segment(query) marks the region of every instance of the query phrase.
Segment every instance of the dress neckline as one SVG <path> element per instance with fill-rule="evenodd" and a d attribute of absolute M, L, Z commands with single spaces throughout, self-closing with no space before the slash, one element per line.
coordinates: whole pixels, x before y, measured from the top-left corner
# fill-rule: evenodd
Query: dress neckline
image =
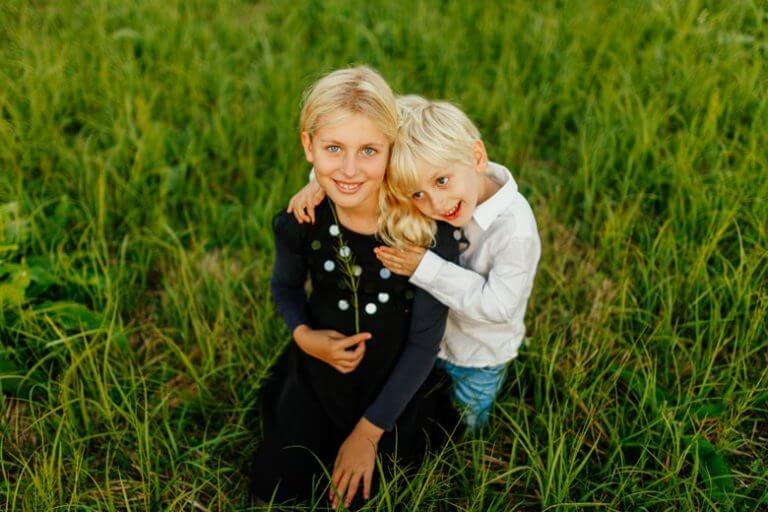
<path fill-rule="evenodd" d="M 339 226 L 339 228 L 343 228 L 345 232 L 357 237 L 366 238 L 376 238 L 377 230 L 372 233 L 364 233 L 354 230 L 350 228 L 346 225 L 342 223 L 338 217 L 338 213 L 335 209 L 335 204 L 328 198 L 325 199 L 331 212 L 331 222 Z"/>

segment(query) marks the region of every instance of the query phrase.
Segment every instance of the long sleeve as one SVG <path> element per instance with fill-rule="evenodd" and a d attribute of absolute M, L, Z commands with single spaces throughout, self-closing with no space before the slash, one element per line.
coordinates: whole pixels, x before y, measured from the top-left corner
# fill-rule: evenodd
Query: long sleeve
<path fill-rule="evenodd" d="M 510 322 L 521 301 L 527 298 L 526 290 L 533 274 L 538 256 L 536 239 L 524 238 L 510 238 L 494 250 L 494 260 L 486 277 L 474 271 L 462 267 L 441 257 L 432 251 L 427 252 L 409 281 L 427 291 L 451 309 L 457 311 L 463 316 L 479 322 L 496 324 Z"/>
<path fill-rule="evenodd" d="M 291 333 L 300 324 L 310 324 L 310 318 L 304 286 L 306 280 L 308 268 L 302 250 L 302 240 L 303 230 L 293 217 L 282 211 L 273 219 L 273 229 L 275 240 L 275 256 L 273 272 L 270 281 L 270 286 L 272 297 L 278 312 L 283 318 Z"/>
<path fill-rule="evenodd" d="M 417 289 L 413 303 L 410 328 L 406 345 L 386 383 L 373 403 L 369 406 L 364 415 L 370 422 L 387 431 L 392 430 L 397 419 L 426 379 L 433 367 L 436 360 L 442 338 L 445 332 L 448 308 L 424 290 Z M 441 224 L 438 232 L 436 252 L 449 260 L 456 260 L 458 253 L 458 247 L 447 226 Z"/>

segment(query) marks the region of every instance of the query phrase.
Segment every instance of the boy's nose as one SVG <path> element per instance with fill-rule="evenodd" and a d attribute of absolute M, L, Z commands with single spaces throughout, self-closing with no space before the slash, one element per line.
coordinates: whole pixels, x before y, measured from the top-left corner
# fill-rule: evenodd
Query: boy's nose
<path fill-rule="evenodd" d="M 446 210 L 443 208 L 443 202 L 445 202 L 440 199 L 435 197 L 430 197 L 430 199 L 433 211 L 434 211 L 441 214 Z"/>

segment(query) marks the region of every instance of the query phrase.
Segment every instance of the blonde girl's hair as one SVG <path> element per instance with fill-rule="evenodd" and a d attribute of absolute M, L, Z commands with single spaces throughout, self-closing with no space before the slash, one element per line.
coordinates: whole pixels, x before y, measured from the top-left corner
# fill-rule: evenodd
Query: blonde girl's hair
<path fill-rule="evenodd" d="M 456 105 L 443 101 L 431 101 L 416 95 L 400 96 L 397 101 L 400 120 L 398 132 L 391 152 L 390 163 L 385 182 L 386 194 L 386 215 L 379 218 L 379 230 L 387 243 L 396 246 L 411 244 L 423 246 L 434 245 L 436 222 L 420 213 L 411 200 L 411 193 L 419 188 L 421 182 L 420 169 L 426 164 L 440 168 L 446 168 L 458 164 L 473 166 L 474 160 L 473 152 L 476 141 L 481 139 L 480 132 L 467 116 Z"/>
<path fill-rule="evenodd" d="M 311 138 L 322 126 L 338 122 L 350 115 L 358 113 L 365 115 L 383 132 L 390 142 L 394 141 L 397 131 L 397 108 L 395 96 L 390 87 L 379 73 L 367 66 L 357 66 L 333 70 L 314 83 L 305 93 L 300 116 L 300 131 L 307 131 Z"/>

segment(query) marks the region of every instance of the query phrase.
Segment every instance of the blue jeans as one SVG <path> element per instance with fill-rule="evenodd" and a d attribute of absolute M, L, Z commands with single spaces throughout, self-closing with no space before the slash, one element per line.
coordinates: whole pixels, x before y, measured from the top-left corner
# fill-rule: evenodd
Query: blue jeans
<path fill-rule="evenodd" d="M 468 367 L 458 366 L 445 360 L 438 358 L 437 365 L 442 368 L 450 375 L 453 382 L 452 391 L 453 398 L 463 416 L 465 423 L 470 430 L 474 431 L 487 425 L 492 407 L 497 393 L 506 375 L 507 363 L 492 366 L 478 367 Z"/>

